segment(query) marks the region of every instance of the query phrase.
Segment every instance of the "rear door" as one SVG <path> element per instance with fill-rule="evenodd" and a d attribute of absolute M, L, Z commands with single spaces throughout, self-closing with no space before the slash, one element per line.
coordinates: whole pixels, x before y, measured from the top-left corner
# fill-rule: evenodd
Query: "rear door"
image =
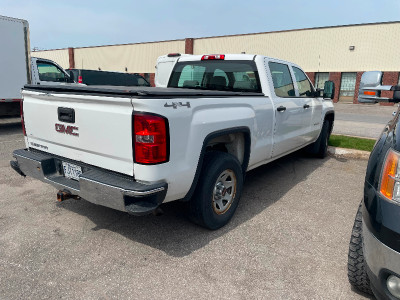
<path fill-rule="evenodd" d="M 275 121 L 276 119 L 274 135 L 273 157 L 279 156 L 299 147 L 304 143 L 303 137 L 304 123 L 303 115 L 304 111 L 304 99 L 296 96 L 296 94 L 293 79 L 289 65 L 280 61 L 269 60 L 265 60 L 267 69 L 271 78 L 272 82 L 270 82 L 271 88 L 271 97 L 275 107 Z"/>
<path fill-rule="evenodd" d="M 296 85 L 297 83 L 298 96 L 304 100 L 303 121 L 303 127 L 304 131 L 303 135 L 304 139 L 304 143 L 307 143 L 318 137 L 320 130 L 321 125 L 322 107 L 322 99 L 316 97 L 315 91 L 311 83 L 306 75 L 299 67 L 293 66 L 293 72 L 295 77 Z"/>
<path fill-rule="evenodd" d="M 23 90 L 23 98 L 24 117 L 27 136 L 27 143 L 28 147 L 77 161 L 133 176 L 132 133 L 132 109 L 131 99 L 127 97 L 111 96 L 104 96 L 74 93 L 65 94 L 59 93 Z"/>

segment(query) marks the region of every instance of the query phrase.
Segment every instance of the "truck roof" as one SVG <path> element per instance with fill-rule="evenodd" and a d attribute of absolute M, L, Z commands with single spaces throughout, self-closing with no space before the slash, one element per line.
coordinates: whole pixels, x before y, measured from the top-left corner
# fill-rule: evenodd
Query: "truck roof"
<path fill-rule="evenodd" d="M 27 27 L 28 25 L 28 21 L 23 19 L 14 18 L 0 15 L 0 19 L 8 21 L 19 22 L 24 23 Z"/>
<path fill-rule="evenodd" d="M 224 60 L 250 60 L 248 61 L 254 60 L 254 59 L 256 55 L 250 54 L 229 54 L 219 53 L 215 53 L 216 56 L 220 54 L 225 56 Z M 201 61 L 203 56 L 206 55 L 214 55 L 214 54 L 205 54 L 203 55 L 183 55 L 179 57 L 179 61 Z"/>
<path fill-rule="evenodd" d="M 175 57 L 177 58 L 179 62 L 194 61 L 201 61 L 202 57 L 205 55 L 225 55 L 224 60 L 250 60 L 248 61 L 254 60 L 256 56 L 278 61 L 289 64 L 297 65 L 295 63 L 276 58 L 261 55 L 247 54 L 231 54 L 217 53 L 213 53 L 215 54 L 211 54 L 193 55 L 183 54 L 179 56 Z M 162 56 L 159 58 L 164 58 L 168 56 Z"/>

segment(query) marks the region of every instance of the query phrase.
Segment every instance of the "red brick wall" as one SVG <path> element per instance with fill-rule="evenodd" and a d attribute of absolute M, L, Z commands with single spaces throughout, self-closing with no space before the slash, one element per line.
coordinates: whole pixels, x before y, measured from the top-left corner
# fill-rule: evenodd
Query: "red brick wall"
<path fill-rule="evenodd" d="M 312 83 L 315 85 L 315 72 L 306 72 L 307 75 Z"/>
<path fill-rule="evenodd" d="M 333 100 L 335 103 L 338 102 L 339 96 L 340 87 L 341 79 L 341 72 L 330 72 L 329 75 L 329 80 L 334 82 L 335 86 L 335 96 Z"/>
<path fill-rule="evenodd" d="M 362 75 L 365 72 L 363 71 L 359 72 L 357 72 L 356 79 L 355 91 L 354 96 L 353 102 L 354 104 L 358 104 L 358 97 L 360 82 Z"/>
<path fill-rule="evenodd" d="M 396 85 L 398 84 L 399 72 L 385 72 L 383 73 L 383 77 L 382 84 L 385 85 Z M 393 92 L 389 91 L 382 91 L 381 96 L 383 97 L 387 97 L 392 98 L 393 96 Z M 380 103 L 380 105 L 385 105 L 387 106 L 394 105 L 394 103 Z"/>
<path fill-rule="evenodd" d="M 68 48 L 69 62 L 69 67 L 70 69 L 74 69 L 75 67 L 74 52 L 74 48 Z"/>
<path fill-rule="evenodd" d="M 186 38 L 185 41 L 185 54 L 193 54 L 194 39 L 192 38 Z"/>
<path fill-rule="evenodd" d="M 155 85 L 154 81 L 155 77 L 155 73 L 137 73 L 142 76 L 147 80 L 148 80 L 151 86 L 154 87 Z M 146 76 L 147 74 L 148 76 L 148 77 Z"/>
<path fill-rule="evenodd" d="M 150 76 L 150 84 L 153 88 L 155 85 L 155 73 L 151 73 L 149 74 Z"/>

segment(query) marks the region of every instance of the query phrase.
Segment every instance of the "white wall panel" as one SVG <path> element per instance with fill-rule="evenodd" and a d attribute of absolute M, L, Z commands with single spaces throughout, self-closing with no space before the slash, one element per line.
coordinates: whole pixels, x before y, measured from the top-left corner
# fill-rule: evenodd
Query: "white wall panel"
<path fill-rule="evenodd" d="M 376 70 L 389 71 L 400 70 L 400 61 L 397 57 L 400 41 L 397 37 L 400 35 L 400 23 L 389 23 L 387 24 L 376 24 L 300 30 L 244 35 L 196 39 L 194 43 L 194 54 L 219 53 L 238 53 L 245 52 L 249 54 L 259 54 L 291 61 L 297 63 L 309 72 L 321 72 L 336 71 L 340 72 L 353 71 L 365 71 Z M 354 51 L 349 51 L 349 46 L 356 46 Z"/>
<path fill-rule="evenodd" d="M 156 61 L 159 56 L 175 52 L 184 53 L 185 47 L 185 40 L 181 40 L 177 41 L 172 41 L 136 44 L 107 46 L 84 48 L 75 48 L 75 68 L 92 69 L 96 70 L 99 68 L 106 71 L 114 71 L 125 72 L 125 67 L 131 73 L 154 73 Z"/>

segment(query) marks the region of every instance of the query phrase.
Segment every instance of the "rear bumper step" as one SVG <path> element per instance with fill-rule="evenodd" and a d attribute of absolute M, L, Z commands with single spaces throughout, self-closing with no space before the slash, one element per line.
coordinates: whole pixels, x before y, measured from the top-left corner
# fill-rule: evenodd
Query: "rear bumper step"
<path fill-rule="evenodd" d="M 79 177 L 79 181 L 69 179 L 63 176 L 60 166 L 62 159 L 45 153 L 37 152 L 33 152 L 26 149 L 21 149 L 12 152 L 17 161 L 11 161 L 10 164 L 13 169 L 22 176 L 29 176 L 50 184 L 58 189 L 67 191 L 73 195 L 76 195 L 92 203 L 127 212 L 134 215 L 144 215 L 153 212 L 164 200 L 168 187 L 167 183 L 163 182 L 150 185 L 139 183 L 125 176 L 108 172 L 97 168 L 90 168 L 85 167 L 83 172 Z M 71 162 L 79 166 L 80 162 Z M 64 161 L 70 161 L 68 158 Z"/>

